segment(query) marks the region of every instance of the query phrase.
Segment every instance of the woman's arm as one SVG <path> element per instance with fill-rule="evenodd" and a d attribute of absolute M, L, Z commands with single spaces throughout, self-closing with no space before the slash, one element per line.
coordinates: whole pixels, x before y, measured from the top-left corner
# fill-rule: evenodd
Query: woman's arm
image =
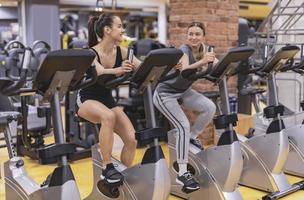
<path fill-rule="evenodd" d="M 123 67 L 113 68 L 104 68 L 97 60 L 96 58 L 94 61 L 94 63 L 96 67 L 96 71 L 98 76 L 104 74 L 113 74 L 118 76 L 126 72 L 130 71 L 129 68 L 124 67 L 122 66 Z"/>
<path fill-rule="evenodd" d="M 127 55 L 128 49 L 124 47 L 120 47 L 121 49 L 123 60 L 127 60 Z M 131 63 L 133 63 L 135 68 L 138 68 L 141 63 L 141 61 L 137 58 L 135 57 L 137 56 L 133 56 L 133 62 Z"/>
<path fill-rule="evenodd" d="M 181 59 L 182 66 L 182 70 L 189 69 L 193 69 L 202 67 L 208 63 L 206 62 L 204 62 L 206 61 L 202 59 L 194 63 L 189 65 L 189 59 L 188 55 L 184 53 L 184 54 Z"/>
<path fill-rule="evenodd" d="M 209 62 L 213 62 L 217 60 L 214 55 L 214 53 L 206 53 L 204 57 L 198 61 L 194 63 L 189 65 L 189 59 L 188 55 L 184 53 L 184 56 L 182 58 L 182 70 L 187 69 L 193 69 L 206 67 Z"/>
<path fill-rule="evenodd" d="M 96 71 L 98 76 L 104 74 L 115 74 L 115 71 L 113 69 L 115 68 L 111 69 L 105 69 L 97 60 L 96 58 L 94 61 L 94 63 L 96 67 Z"/>

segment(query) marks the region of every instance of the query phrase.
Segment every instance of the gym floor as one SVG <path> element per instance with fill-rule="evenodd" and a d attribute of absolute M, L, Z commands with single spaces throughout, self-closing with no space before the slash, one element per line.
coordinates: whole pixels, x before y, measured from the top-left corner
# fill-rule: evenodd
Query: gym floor
<path fill-rule="evenodd" d="M 76 179 L 80 192 L 82 198 L 88 196 L 92 188 L 93 179 L 92 174 L 92 165 L 91 158 L 87 158 L 71 163 L 72 169 Z M 55 165 L 40 165 L 35 161 L 25 157 L 25 165 L 29 175 L 36 181 L 39 183 L 42 183 L 49 173 L 53 171 Z M 245 187 L 240 186 L 240 190 L 243 196 L 244 200 L 259 200 L 265 193 L 260 191 Z M 281 199 L 284 200 L 297 200 L 304 199 L 304 191 L 299 191 Z M 115 157 L 119 157 L 122 143 L 119 137 L 115 137 L 115 143 L 113 149 L 113 154 Z M 8 156 L 6 148 L 0 148 L 1 172 L 1 177 L 3 176 L 3 162 L 7 160 Z M 138 149 L 135 156 L 134 164 L 139 163 L 144 153 L 144 149 Z M 0 180 L 0 200 L 5 199 L 4 188 L 4 180 L 1 178 Z M 289 181 L 292 183 L 302 180 L 299 177 L 288 176 Z M 167 145 L 163 145 L 163 148 L 166 158 L 169 158 Z M 181 199 L 171 195 L 168 200 L 176 200 Z M 49 143 L 53 139 L 51 137 L 46 139 Z"/>

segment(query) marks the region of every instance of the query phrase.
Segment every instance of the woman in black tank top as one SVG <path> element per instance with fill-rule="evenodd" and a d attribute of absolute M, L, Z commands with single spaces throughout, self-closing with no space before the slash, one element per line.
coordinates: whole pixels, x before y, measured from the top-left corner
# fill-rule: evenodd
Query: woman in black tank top
<path fill-rule="evenodd" d="M 112 95 L 112 90 L 96 82 L 95 84 L 89 87 L 83 89 L 79 91 L 79 97 L 78 101 L 80 100 L 81 103 L 87 101 L 85 100 L 92 99 L 98 101 L 102 103 L 106 106 L 111 109 L 117 106 L 115 100 Z M 116 59 L 113 68 L 117 68 L 120 67 L 123 61 L 120 47 L 118 45 L 116 48 Z M 102 65 L 102 63 L 98 53 L 94 48 L 90 49 L 94 51 L 96 55 L 96 62 L 101 65 Z M 87 76 L 88 78 L 92 75 L 88 73 Z M 115 76 L 114 73 L 113 76 Z"/>
<path fill-rule="evenodd" d="M 121 155 L 121 161 L 125 166 L 130 166 L 134 158 L 136 146 L 135 131 L 130 121 L 122 109 L 117 107 L 111 93 L 112 91 L 97 83 L 87 88 L 83 89 L 79 92 L 79 97 L 77 100 L 77 105 L 79 106 L 78 115 L 83 118 L 93 123 L 102 125 L 99 134 L 100 151 L 103 159 L 103 168 L 101 178 L 107 180 L 107 182 L 120 182 L 124 177 L 116 170 L 111 162 L 111 157 L 114 137 L 113 132 L 117 133 L 121 138 L 124 144 Z M 118 76 L 131 71 L 139 65 L 140 61 L 134 57 L 132 64 L 127 59 L 127 49 L 116 45 L 121 42 L 124 31 L 120 17 L 110 14 L 103 14 L 98 17 L 94 17 L 89 20 L 88 28 L 89 30 L 89 46 L 96 54 L 96 58 L 94 62 L 96 66 L 97 75 L 106 74 L 112 74 Z"/>

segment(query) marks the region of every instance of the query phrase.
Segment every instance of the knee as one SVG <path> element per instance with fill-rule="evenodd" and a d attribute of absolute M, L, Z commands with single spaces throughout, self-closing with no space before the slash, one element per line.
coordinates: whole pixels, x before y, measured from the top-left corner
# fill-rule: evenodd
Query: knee
<path fill-rule="evenodd" d="M 130 149 L 134 149 L 135 150 L 137 146 L 137 140 L 134 138 L 130 138 L 126 141 L 125 145 Z"/>
<path fill-rule="evenodd" d="M 81 104 L 78 108 L 77 113 L 78 116 L 83 118 L 83 115 L 84 117 L 87 112 L 85 108 L 84 109 L 82 105 Z"/>
<path fill-rule="evenodd" d="M 213 117 L 215 114 L 216 110 L 216 106 L 211 100 L 210 103 L 208 107 L 208 111 L 209 115 Z"/>
<path fill-rule="evenodd" d="M 181 126 L 182 127 L 177 128 L 176 126 L 177 130 L 181 133 L 179 134 L 184 134 L 188 135 L 186 134 L 190 133 L 190 128 L 191 130 L 190 123 L 189 121 L 179 121 Z"/>
<path fill-rule="evenodd" d="M 115 115 L 113 111 L 109 110 L 108 112 L 102 114 L 102 116 L 100 116 L 100 120 L 102 125 L 105 126 L 110 126 L 114 127 L 115 123 Z"/>
<path fill-rule="evenodd" d="M 203 115 L 207 118 L 208 118 L 208 117 L 212 119 L 215 114 L 216 110 L 216 105 L 210 100 L 211 101 L 207 102 L 203 105 L 202 104 L 202 108 L 200 112 L 199 113 Z"/>

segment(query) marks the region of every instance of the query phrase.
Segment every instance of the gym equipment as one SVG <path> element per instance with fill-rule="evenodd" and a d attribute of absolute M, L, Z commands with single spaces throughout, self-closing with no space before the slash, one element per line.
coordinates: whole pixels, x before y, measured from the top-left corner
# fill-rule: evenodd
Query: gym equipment
<path fill-rule="evenodd" d="M 156 127 L 153 103 L 152 102 L 152 89 L 157 83 L 171 68 L 177 64 L 183 53 L 180 50 L 172 48 L 164 48 L 166 49 L 155 50 L 151 51 L 137 70 L 130 78 L 126 75 L 107 82 L 106 86 L 112 88 L 126 80 L 130 80 L 134 85 L 135 83 L 143 95 L 147 121 L 147 128 L 136 133 L 137 140 L 145 141 L 148 144 L 152 144 L 146 151 L 140 164 L 128 168 L 122 164 L 117 160 L 113 158 L 112 162 L 117 165 L 116 169 L 120 171 L 124 175 L 125 179 L 121 186 L 108 184 L 103 181 L 99 178 L 102 171 L 102 159 L 99 151 L 98 144 L 94 145 L 92 149 L 94 184 L 93 190 L 86 200 L 95 199 L 110 199 L 112 198 L 129 200 L 132 199 L 145 199 L 162 200 L 167 199 L 170 192 L 170 177 L 166 162 L 161 148 L 158 143 L 159 139 L 163 138 L 167 133 L 160 128 Z"/>
<path fill-rule="evenodd" d="M 167 47 L 166 46 L 158 41 L 153 39 L 149 39 L 149 38 L 147 39 L 141 39 L 133 43 L 134 52 L 135 56 L 141 60 L 143 60 L 146 55 L 152 50 L 159 49 Z"/>
<path fill-rule="evenodd" d="M 123 107 L 124 111 L 127 115 L 136 130 L 140 130 L 146 127 L 145 109 L 144 106 L 143 97 L 142 95 L 137 88 L 132 85 L 134 84 L 129 84 L 129 93 L 128 98 L 122 98 L 119 96 L 120 92 L 118 88 L 117 97 L 117 105 Z M 155 114 L 157 125 L 167 130 L 169 130 L 169 123 L 165 117 L 157 110 L 155 110 Z M 142 147 L 141 142 L 142 141 L 138 141 L 138 147 Z"/>
<path fill-rule="evenodd" d="M 181 75 L 188 79 L 195 80 L 201 78 L 205 78 L 219 85 L 220 91 L 221 106 L 223 111 L 222 115 L 217 116 L 214 120 L 215 125 L 217 129 L 225 129 L 220 138 L 217 145 L 203 150 L 200 149 L 190 143 L 189 152 L 189 158 L 188 169 L 200 184 L 200 189 L 190 193 L 175 181 L 178 171 L 178 165 L 176 161 L 176 138 L 174 130 L 168 133 L 168 140 L 170 156 L 171 193 L 186 199 L 201 199 L 203 196 L 205 199 L 220 200 L 240 200 L 242 198 L 238 189 L 238 183 L 243 167 L 243 162 L 241 148 L 235 132 L 232 127 L 236 125 L 237 118 L 237 114 L 231 114 L 228 99 L 227 79 L 234 72 L 235 64 L 241 61 L 248 59 L 253 53 L 255 49 L 243 47 L 230 49 L 226 55 L 211 69 L 209 64 L 209 69 L 205 71 L 199 71 L 191 69 L 182 71 Z"/>
<path fill-rule="evenodd" d="M 120 92 L 120 88 L 115 88 L 116 94 L 117 105 L 122 106 L 125 112 L 131 121 L 135 129 L 138 130 L 145 128 L 146 123 L 145 114 L 144 104 L 142 95 L 139 92 L 137 88 L 130 84 L 129 87 L 128 98 L 122 98 L 119 96 Z M 137 41 L 130 44 L 134 51 L 134 55 L 142 61 L 146 55 L 152 50 L 158 49 L 165 48 L 166 46 L 153 39 L 141 39 Z M 166 127 L 168 123 L 164 116 L 156 110 L 156 116 L 159 127 Z M 138 145 L 140 148 L 142 142 L 138 141 Z"/>
<path fill-rule="evenodd" d="M 68 44 L 68 48 L 71 49 L 81 49 L 88 48 L 88 40 L 84 39 L 81 39 L 75 38 Z"/>
<path fill-rule="evenodd" d="M 268 118 L 273 118 L 266 132 L 260 134 L 256 133 L 251 137 L 249 138 L 239 135 L 237 136 L 241 142 L 244 158 L 244 169 L 240 180 L 240 184 L 270 192 L 273 192 L 263 197 L 263 199 L 276 199 L 276 197 L 281 197 L 298 190 L 304 186 L 304 182 L 300 182 L 293 185 L 290 185 L 284 173 L 283 172 L 286 161 L 287 161 L 289 149 L 288 136 L 284 123 L 281 117 L 284 111 L 283 106 L 279 105 L 276 88 L 275 73 L 286 64 L 286 61 L 292 58 L 300 49 L 296 46 L 285 46 L 276 52 L 266 63 L 266 64 L 259 68 L 251 70 L 251 71 L 259 74 L 267 78 L 268 86 L 268 91 L 274 91 L 273 93 L 269 93 L 269 105 L 272 105 L 264 109 L 264 115 Z"/>
<path fill-rule="evenodd" d="M 17 147 L 17 156 L 28 156 L 33 159 L 38 160 L 42 164 L 55 163 L 57 159 L 55 157 L 51 160 L 47 158 L 43 158 L 39 157 L 39 151 L 44 148 L 44 141 L 43 136 L 51 132 L 51 109 L 49 105 L 39 105 L 39 102 L 33 102 L 34 106 L 28 105 L 31 97 L 33 96 L 22 95 L 20 98 L 20 105 L 15 103 L 19 112 L 21 112 L 23 120 L 20 126 L 18 126 Z M 32 45 L 32 54 L 30 68 L 27 74 L 27 87 L 31 87 L 32 81 L 36 76 L 40 66 L 48 52 L 50 51 L 50 45 L 43 41 L 37 40 Z M 39 98 L 36 93 L 33 99 L 37 99 Z"/>
<path fill-rule="evenodd" d="M 34 82 L 33 88 L 16 90 L 21 87 L 25 83 L 26 75 L 20 76 L 22 77 L 19 81 L 15 82 L 6 78 L 1 78 L 0 85 L 1 93 L 5 95 L 10 95 L 14 93 L 33 92 L 37 92 L 43 95 L 43 98 L 51 103 L 52 113 L 52 117 L 54 128 L 54 135 L 56 143 L 47 150 L 53 152 L 58 159 L 58 166 L 42 185 L 36 184 L 27 174 L 24 168 L 24 163 L 22 159 L 16 156 L 15 149 L 11 142 L 9 122 L 19 117 L 13 113 L 6 114 L 2 112 L 0 116 L 1 128 L 6 127 L 5 134 L 10 160 L 4 163 L 4 175 L 6 200 L 14 199 L 19 200 L 27 199 L 31 200 L 48 199 L 56 199 L 65 200 L 67 199 L 80 200 L 80 195 L 71 169 L 67 162 L 67 154 L 75 152 L 75 145 L 64 144 L 63 129 L 60 107 L 60 101 L 66 93 L 68 89 L 76 89 L 90 83 L 91 80 L 81 81 L 85 72 L 90 66 L 95 56 L 93 52 L 86 50 L 57 50 L 49 53 L 42 64 L 40 69 Z M 31 51 L 26 48 L 23 64 L 28 66 Z"/>
<path fill-rule="evenodd" d="M 1 99 L 5 101 L 4 108 L 1 108 L 2 111 L 14 111 L 18 110 L 22 115 L 23 118 L 22 123 L 23 124 L 18 126 L 18 131 L 14 129 L 12 131 L 12 137 L 15 138 L 17 134 L 16 142 L 17 154 L 20 156 L 26 155 L 34 159 L 38 159 L 37 149 L 43 146 L 44 141 L 42 136 L 50 132 L 51 124 L 50 108 L 47 106 L 38 106 L 27 105 L 30 97 L 22 95 L 21 97 L 17 96 L 12 97 L 2 96 Z M 18 41 L 11 41 L 6 45 L 5 52 L 5 64 L 4 66 L 5 72 L 1 73 L 1 77 L 8 77 L 13 80 L 19 80 L 21 73 L 21 56 L 23 56 L 25 49 L 24 45 Z M 26 86 L 31 88 L 32 81 L 35 77 L 42 61 L 44 56 L 50 51 L 50 46 L 46 42 L 42 41 L 37 41 L 32 44 L 33 49 L 32 49 L 30 62 L 27 71 L 27 79 Z"/>
<path fill-rule="evenodd" d="M 0 77 L 5 79 L 8 77 L 12 78 L 15 75 L 22 72 L 20 72 L 22 65 L 21 63 L 22 61 L 24 50 L 24 45 L 18 41 L 10 41 L 1 52 L 0 55 Z M 0 112 L 7 111 L 14 111 L 15 109 L 10 100 L 7 96 L 0 95 Z M 15 130 L 12 134 L 13 142 L 17 142 L 15 140 L 17 133 Z M 0 147 L 6 147 L 6 145 L 1 143 Z M 4 140 L 4 137 L 1 136 L 0 140 Z M 10 66 L 14 66 L 12 68 L 8 67 Z"/>
<path fill-rule="evenodd" d="M 25 47 L 21 42 L 17 41 L 10 41 L 5 47 L 5 49 L 1 53 L 0 58 L 1 62 L 0 77 L 9 77 L 10 79 L 17 80 L 20 78 L 22 63 L 21 64 L 22 59 L 25 49 Z M 18 99 L 18 101 L 20 101 L 20 97 L 13 97 L 1 96 L 0 99 L 1 97 L 0 111 L 15 111 L 17 110 L 16 105 L 12 103 L 12 101 Z M 28 69 L 27 70 L 27 75 L 32 72 L 31 68 L 32 64 L 36 60 L 31 57 L 30 65 Z M 12 134 L 12 138 L 16 139 L 17 131 L 13 131 Z M 5 147 L 5 144 L 1 146 Z"/>
<path fill-rule="evenodd" d="M 77 117 L 76 108 L 76 102 L 78 91 L 69 91 L 67 95 L 65 97 L 65 124 L 66 138 L 66 142 L 72 143 L 76 145 L 78 150 L 69 156 L 69 160 L 77 160 L 89 157 L 91 157 L 91 147 L 96 143 L 95 134 L 94 136 L 95 127 L 91 124 Z"/>
<path fill-rule="evenodd" d="M 303 116 L 304 112 L 298 112 L 291 115 L 285 114 L 282 117 L 285 127 L 285 131 L 283 131 L 287 134 L 289 141 L 289 152 L 287 160 L 285 166 L 285 172 L 291 174 L 298 176 L 304 177 L 304 140 L 303 142 L 304 137 L 303 133 L 304 131 L 303 120 Z M 271 121 L 270 119 L 266 119 L 262 114 L 257 114 L 255 118 L 255 127 L 257 127 L 256 133 L 258 133 L 266 130 L 269 125 Z M 303 74 L 304 61 L 303 61 L 296 65 L 286 65 L 278 70 L 281 71 L 279 72 L 292 70 L 293 71 L 300 74 Z M 272 89 L 267 92 L 272 96 L 277 96 L 277 91 Z M 301 106 L 304 104 L 301 102 Z M 252 95 L 255 96 L 255 94 Z"/>
<path fill-rule="evenodd" d="M 20 61 L 22 60 L 25 47 L 21 42 L 13 40 L 7 43 L 4 49 L 4 54 L 6 55 L 5 62 L 6 76 L 8 76 L 12 79 L 18 79 L 19 74 L 20 76 L 21 68 L 22 66 Z"/>
<path fill-rule="evenodd" d="M 290 147 L 290 149 L 286 165 L 285 166 L 285 172 L 295 175 L 299 176 L 304 177 L 304 134 L 303 136 L 304 128 L 304 120 L 303 115 L 304 107 L 304 103 L 303 99 L 300 103 L 301 106 L 303 111 L 298 113 L 296 113 L 292 116 L 287 116 L 283 118 L 287 120 L 290 118 L 297 118 L 292 122 L 297 122 L 298 120 L 297 119 L 303 120 L 302 123 L 297 123 L 296 125 L 289 127 L 285 128 L 288 135 Z M 295 72 L 300 74 L 303 75 L 304 64 L 304 60 L 297 65 L 294 66 L 291 70 L 295 71 Z"/>
<path fill-rule="evenodd" d="M 91 124 L 77 117 L 76 108 L 76 102 L 78 91 L 69 91 L 65 98 L 65 120 L 66 142 L 76 144 L 77 147 L 75 152 L 69 156 L 69 160 L 76 160 L 84 158 L 91 157 L 91 146 L 96 143 L 95 134 L 94 136 L 95 127 Z M 79 39 L 75 38 L 69 43 L 68 48 L 77 49 L 88 48 L 88 41 L 84 39 Z M 96 69 L 91 69 L 94 70 Z"/>
<path fill-rule="evenodd" d="M 33 51 L 34 56 L 36 61 L 36 65 L 32 65 L 31 68 L 32 72 L 32 76 L 35 77 L 40 66 L 47 54 L 51 49 L 50 45 L 46 42 L 41 40 L 36 40 L 31 46 L 31 48 Z"/>

